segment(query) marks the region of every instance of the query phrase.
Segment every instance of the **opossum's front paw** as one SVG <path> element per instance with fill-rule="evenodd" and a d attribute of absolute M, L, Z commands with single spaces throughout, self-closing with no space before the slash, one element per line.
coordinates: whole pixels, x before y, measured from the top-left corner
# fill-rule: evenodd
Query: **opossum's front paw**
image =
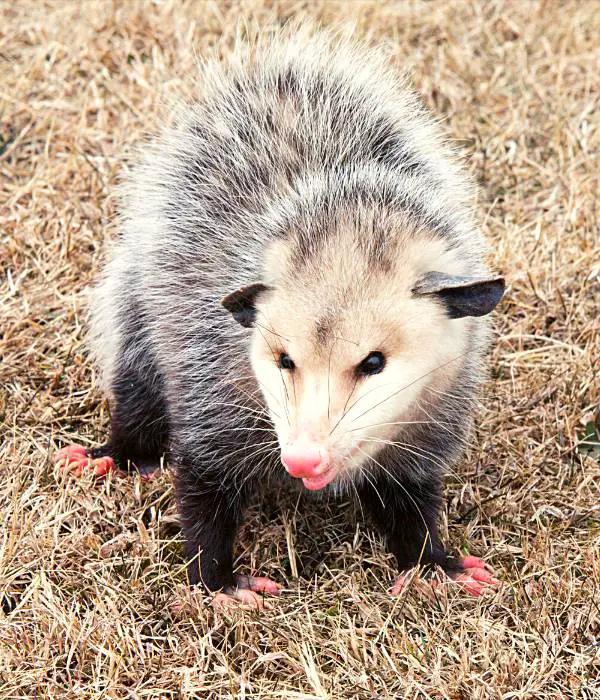
<path fill-rule="evenodd" d="M 264 596 L 257 592 L 247 589 L 232 589 L 231 593 L 220 593 L 216 594 L 212 601 L 213 606 L 217 608 L 224 608 L 237 607 L 241 605 L 253 609 L 261 610 L 265 609 L 269 609 L 273 606 Z"/>
<path fill-rule="evenodd" d="M 265 577 L 257 577 L 238 575 L 236 577 L 236 587 L 227 589 L 226 592 L 219 593 L 214 597 L 212 602 L 215 607 L 226 607 L 240 604 L 256 609 L 270 609 L 272 606 L 265 597 L 265 593 L 272 595 L 279 596 L 281 588 L 279 584 Z"/>
<path fill-rule="evenodd" d="M 58 451 L 55 456 L 55 465 L 61 469 L 67 471 L 72 475 L 78 478 L 85 473 L 89 473 L 97 477 L 105 477 L 110 471 L 117 471 L 117 467 L 113 459 L 109 456 L 104 456 L 95 458 L 88 455 L 85 446 L 73 444 L 65 447 Z"/>
<path fill-rule="evenodd" d="M 236 582 L 238 589 L 247 590 L 260 593 L 267 593 L 271 595 L 279 596 L 281 591 L 281 586 L 277 583 L 266 577 L 257 577 L 241 575 L 236 575 Z"/>
<path fill-rule="evenodd" d="M 494 576 L 491 568 L 480 558 L 473 556 L 468 556 L 459 560 L 459 564 L 462 568 L 456 571 L 450 571 L 445 574 L 451 582 L 455 582 L 466 592 L 475 597 L 481 596 L 484 592 L 495 586 L 499 585 L 500 581 Z M 395 596 L 399 595 L 411 578 L 414 570 L 410 570 L 403 573 L 397 580 L 391 590 L 391 594 Z M 442 588 L 446 583 L 434 579 L 430 583 L 433 588 Z"/>
<path fill-rule="evenodd" d="M 280 585 L 270 579 L 262 577 L 256 577 L 237 575 L 236 580 L 237 587 L 226 588 L 224 592 L 217 593 L 212 599 L 212 605 L 217 609 L 225 609 L 248 608 L 260 610 L 272 608 L 267 595 L 279 595 L 281 591 Z M 206 603 L 206 592 L 202 587 L 192 586 L 174 600 L 170 606 L 171 612 L 175 615 L 180 615 L 186 611 L 191 611 L 201 597 Z"/>

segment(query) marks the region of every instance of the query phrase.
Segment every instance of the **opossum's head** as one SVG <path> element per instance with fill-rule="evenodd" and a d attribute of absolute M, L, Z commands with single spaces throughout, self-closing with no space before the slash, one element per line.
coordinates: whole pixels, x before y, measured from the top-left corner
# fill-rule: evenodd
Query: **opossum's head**
<path fill-rule="evenodd" d="M 401 437 L 403 424 L 425 420 L 436 392 L 446 392 L 459 372 L 473 334 L 473 317 L 489 313 L 501 298 L 504 286 L 501 277 L 468 276 L 469 265 L 443 241 L 434 237 L 408 236 L 388 248 L 362 244 L 346 232 L 345 237 L 299 253 L 298 246 L 285 241 L 272 244 L 266 255 L 264 282 L 251 284 L 227 296 L 222 303 L 242 325 L 253 327 L 251 362 L 278 436 L 283 464 L 291 476 L 302 479 L 306 489 L 317 490 L 359 475 L 377 462 L 377 452 Z"/>

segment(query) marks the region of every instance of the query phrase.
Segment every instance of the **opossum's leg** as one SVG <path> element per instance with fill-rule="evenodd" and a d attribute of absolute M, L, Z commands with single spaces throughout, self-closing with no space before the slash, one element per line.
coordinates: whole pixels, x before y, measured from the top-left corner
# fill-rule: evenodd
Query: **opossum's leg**
<path fill-rule="evenodd" d="M 54 461 L 61 467 L 67 467 L 74 476 L 81 476 L 85 471 L 101 477 L 117 469 L 127 471 L 132 466 L 143 475 L 149 477 L 158 466 L 167 445 L 168 435 L 167 409 L 163 391 L 163 381 L 157 366 L 141 311 L 133 298 L 127 298 L 118 318 L 120 340 L 116 356 L 111 385 L 111 433 L 107 443 L 98 448 L 88 449 L 80 445 L 69 446 L 58 452 Z"/>
<path fill-rule="evenodd" d="M 458 583 L 468 592 L 476 596 L 481 595 L 487 586 L 498 583 L 483 561 L 476 557 L 454 558 L 448 555 L 439 537 L 438 520 L 442 501 L 441 484 L 435 481 L 423 482 L 416 485 L 405 482 L 401 484 L 375 482 L 371 477 L 371 483 L 365 482 L 359 490 L 362 505 L 368 508 L 377 526 L 386 537 L 388 550 L 395 555 L 399 569 L 403 572 L 392 589 L 392 594 L 397 595 L 405 584 L 411 569 L 417 566 L 428 568 L 436 565 L 441 567 L 449 577 Z"/>
<path fill-rule="evenodd" d="M 193 471 L 182 469 L 182 461 L 177 459 L 176 483 L 180 514 L 185 538 L 188 560 L 188 578 L 191 585 L 201 585 L 210 592 L 221 591 L 213 602 L 219 606 L 236 601 L 256 607 L 263 607 L 263 593 L 278 595 L 280 589 L 278 584 L 265 578 L 237 575 L 233 575 L 233 549 L 235 537 L 251 492 L 251 486 L 246 486 L 240 490 L 239 485 L 227 482 L 227 474 L 224 470 L 217 485 L 196 476 Z"/>
<path fill-rule="evenodd" d="M 217 487 L 207 488 L 201 483 L 195 482 L 184 484 L 184 477 L 178 475 L 176 480 L 180 513 L 185 540 L 188 559 L 188 578 L 191 585 L 202 584 L 209 592 L 235 588 L 235 579 L 233 573 L 233 546 L 245 504 L 236 499 L 234 493 Z"/>
<path fill-rule="evenodd" d="M 102 453 L 111 455 L 121 469 L 128 469 L 131 465 L 140 471 L 152 467 L 157 468 L 167 445 L 169 432 L 166 401 L 164 395 L 163 382 L 144 328 L 138 318 L 130 318 L 124 328 L 124 336 L 111 387 L 111 433 L 108 443 L 98 450 Z"/>
<path fill-rule="evenodd" d="M 406 570 L 418 565 L 445 564 L 448 558 L 439 538 L 437 521 L 441 503 L 441 487 L 434 483 L 420 483 L 418 486 L 407 481 L 401 483 L 382 478 L 378 480 L 373 474 L 358 487 L 358 494 L 362 507 L 367 509 L 377 527 L 385 536 L 388 550 L 395 555 L 400 570 Z"/>

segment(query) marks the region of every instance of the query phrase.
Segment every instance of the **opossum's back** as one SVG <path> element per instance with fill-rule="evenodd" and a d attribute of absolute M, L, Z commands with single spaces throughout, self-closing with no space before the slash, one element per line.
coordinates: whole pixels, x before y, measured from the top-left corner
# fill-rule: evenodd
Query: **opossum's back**
<path fill-rule="evenodd" d="M 199 80 L 204 85 L 204 95 L 196 106 L 183 112 L 178 128 L 159 144 L 156 153 L 160 162 L 147 183 L 168 190 L 162 213 L 179 232 L 210 235 L 226 246 L 220 235 L 223 224 L 247 223 L 267 210 L 269 204 L 324 171 L 337 172 L 370 164 L 398 175 L 408 173 L 434 182 L 443 181 L 450 187 L 455 169 L 451 152 L 445 148 L 437 126 L 419 104 L 414 95 L 388 67 L 378 53 L 326 33 L 302 31 L 296 34 L 284 33 L 268 38 L 251 49 L 238 48 L 238 58 L 225 66 L 209 62 Z M 205 232 L 198 230 L 198 222 L 203 221 Z M 243 225 L 238 238 L 246 232 Z"/>
<path fill-rule="evenodd" d="M 215 218 L 237 218 L 264 211 L 266 201 L 285 195 L 301 181 L 324 171 L 336 171 L 371 164 L 400 173 L 419 174 L 434 180 L 448 169 L 435 167 L 445 152 L 437 128 L 421 107 L 412 92 L 391 74 L 377 55 L 347 43 L 334 42 L 325 35 L 318 35 L 306 41 L 305 51 L 300 54 L 297 43 L 276 46 L 226 70 L 215 66 L 207 70 L 208 88 L 204 100 L 187 114 L 180 127 L 174 187 L 185 199 L 173 198 L 171 216 L 180 217 L 193 194 Z M 447 151 L 448 165 L 452 170 L 451 157 Z"/>
<path fill-rule="evenodd" d="M 333 208 L 339 207 L 345 184 L 359 173 L 366 174 L 376 195 L 380 180 L 393 190 L 389 201 L 402 203 L 403 188 L 415 193 L 414 201 L 435 195 L 430 211 L 454 212 L 469 195 L 466 177 L 455 177 L 460 171 L 432 119 L 425 113 L 411 91 L 386 66 L 380 55 L 328 34 L 282 33 L 240 53 L 229 65 L 207 64 L 201 77 L 205 93 L 197 105 L 184 111 L 178 126 L 158 139 L 125 187 L 124 242 L 139 267 L 143 295 L 160 300 L 179 298 L 178 312 L 194 311 L 184 300 L 208 306 L 235 287 L 260 278 L 265 242 L 285 236 L 290 219 L 287 213 L 321 187 Z"/>

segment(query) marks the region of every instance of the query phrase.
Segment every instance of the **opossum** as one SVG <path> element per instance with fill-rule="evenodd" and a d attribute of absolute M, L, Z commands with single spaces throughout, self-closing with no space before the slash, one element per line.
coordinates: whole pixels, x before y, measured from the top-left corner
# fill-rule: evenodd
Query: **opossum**
<path fill-rule="evenodd" d="M 233 574 L 233 541 L 249 500 L 268 481 L 292 482 L 305 490 L 353 497 L 384 535 L 401 573 L 417 565 L 440 566 L 475 594 L 497 581 L 477 557 L 449 557 L 437 533 L 444 472 L 464 453 L 489 341 L 488 315 L 504 295 L 504 280 L 486 266 L 487 249 L 474 213 L 474 183 L 435 120 L 381 52 L 330 31 L 297 29 L 277 31 L 245 47 L 240 42 L 228 63 L 205 62 L 197 79 L 203 94 L 147 147 L 123 185 L 121 236 L 92 299 L 91 344 L 111 406 L 112 429 L 108 444 L 92 453 L 74 445 L 59 452 L 58 461 L 102 473 L 116 465 L 155 463 L 166 452 L 175 472 L 177 502 L 186 543 L 190 584 L 260 606 L 260 592 L 278 593 L 277 583 Z M 392 592 L 401 590 L 402 574 Z"/>

